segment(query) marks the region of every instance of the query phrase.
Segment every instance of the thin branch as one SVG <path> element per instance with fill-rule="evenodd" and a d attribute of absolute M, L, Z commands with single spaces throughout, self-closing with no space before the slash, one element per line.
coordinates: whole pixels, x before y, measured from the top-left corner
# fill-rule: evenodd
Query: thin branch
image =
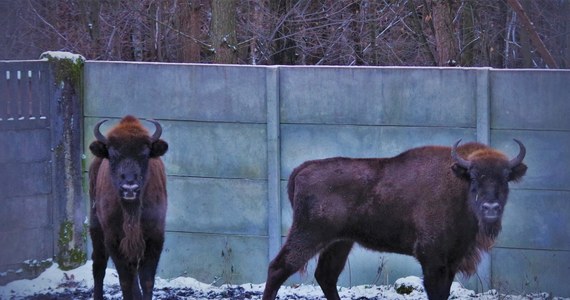
<path fill-rule="evenodd" d="M 56 28 L 41 16 L 37 11 L 30 0 L 28 0 L 28 2 L 31 8 L 38 18 L 45 24 L 49 27 L 61 38 L 68 44 L 71 44 L 67 38 L 60 33 L 59 32 Z"/>
<path fill-rule="evenodd" d="M 527 32 L 533 44 L 537 47 L 537 51 L 541 56 L 550 68 L 559 68 L 556 62 L 538 34 L 529 18 L 521 4 L 516 0 L 506 0 L 507 2 L 520 18 L 521 25 Z"/>
<path fill-rule="evenodd" d="M 187 38 L 209 50 L 212 49 L 212 45 L 206 43 L 199 40 L 168 24 L 162 21 L 158 20 L 154 17 L 149 15 L 149 14 L 144 13 L 147 19 L 151 20 L 175 32 L 175 33 Z"/>

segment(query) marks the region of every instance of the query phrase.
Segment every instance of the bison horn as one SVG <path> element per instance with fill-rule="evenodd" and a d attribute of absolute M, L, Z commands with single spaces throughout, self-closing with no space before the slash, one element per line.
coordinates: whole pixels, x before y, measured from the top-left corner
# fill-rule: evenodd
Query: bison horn
<path fill-rule="evenodd" d="M 99 141 L 105 144 L 108 144 L 108 141 L 106 137 L 100 132 L 100 128 L 101 124 L 107 121 L 107 119 L 103 119 L 105 120 L 102 120 L 97 123 L 96 124 L 94 128 L 94 136 L 96 137 L 97 141 Z"/>
<path fill-rule="evenodd" d="M 519 149 L 519 154 L 509 162 L 509 167 L 511 168 L 515 167 L 520 164 L 523 160 L 526 154 L 526 149 L 522 142 L 516 139 L 513 140 L 519 145 L 520 151 Z"/>
<path fill-rule="evenodd" d="M 452 159 L 460 166 L 468 170 L 471 165 L 471 162 L 460 157 L 457 152 L 457 148 L 458 144 L 462 141 L 461 140 L 460 138 L 453 146 L 451 152 Z"/>
<path fill-rule="evenodd" d="M 162 128 L 159 122 L 156 121 L 151 119 L 148 119 L 147 121 L 152 123 L 155 125 L 156 129 L 151 138 L 151 139 L 153 142 L 158 140 L 160 137 L 162 133 Z"/>

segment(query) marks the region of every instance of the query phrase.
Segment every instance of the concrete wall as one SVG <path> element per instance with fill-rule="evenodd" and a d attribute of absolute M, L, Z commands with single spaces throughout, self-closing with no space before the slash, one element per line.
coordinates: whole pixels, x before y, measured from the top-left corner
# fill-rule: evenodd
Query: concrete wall
<path fill-rule="evenodd" d="M 491 73 L 491 144 L 510 153 L 516 152 L 516 146 L 508 141 L 513 136 L 525 141 L 528 150 L 526 160 L 529 170 L 523 181 L 515 186 L 505 213 L 502 233 L 499 237 L 496 249 L 492 253 L 492 275 L 496 287 L 502 287 L 513 291 L 534 290 L 552 291 L 559 295 L 570 296 L 570 286 L 564 283 L 570 275 L 570 203 L 570 173 L 567 169 L 570 165 L 570 84 L 570 71 L 502 71 L 496 70 Z"/>
<path fill-rule="evenodd" d="M 528 174 L 522 183 L 512 185 L 512 194 L 506 210 L 503 232 L 496 247 L 480 269 L 480 277 L 487 283 L 478 287 L 479 280 L 470 280 L 467 285 L 485 289 L 490 286 L 508 291 L 551 291 L 558 295 L 570 296 L 570 289 L 561 279 L 570 276 L 570 241 L 568 220 L 570 216 L 570 120 L 567 116 L 570 111 L 570 71 L 509 70 L 446 68 L 267 67 L 87 62 L 85 66 L 85 147 L 91 142 L 93 123 L 102 118 L 119 118 L 127 114 L 159 120 L 164 128 L 163 136 L 171 148 L 164 158 L 167 167 L 169 200 L 166 247 L 160 264 L 159 277 L 187 275 L 205 282 L 264 282 L 268 263 L 278 250 L 291 222 L 291 210 L 285 191 L 286 181 L 292 169 L 305 160 L 335 156 L 372 157 L 391 156 L 411 147 L 429 144 L 450 145 L 458 139 L 483 141 L 514 156 L 518 149 L 512 138 L 519 138 L 527 147 Z M 353 250 L 340 281 L 341 285 L 389 283 L 402 276 L 422 274 L 419 265 L 411 257 L 378 253 L 358 248 Z M 289 282 L 311 282 L 314 261 L 309 264 L 309 276 L 294 276 Z"/>
<path fill-rule="evenodd" d="M 2 77 L 0 88 L 0 171 L 0 244 L 0 285 L 9 281 L 23 278 L 42 271 L 35 267 L 42 260 L 54 257 L 55 253 L 54 236 L 54 188 L 52 182 L 52 133 L 50 129 L 54 117 L 50 112 L 50 90 L 49 65 L 45 63 L 0 62 L 0 73 Z M 34 241 L 34 247 L 29 246 L 30 241 Z"/>
<path fill-rule="evenodd" d="M 82 170 L 81 159 L 81 144 L 82 104 L 69 75 L 69 68 L 65 68 L 67 60 L 55 59 L 51 61 L 0 61 L 0 148 L 0 246 L 0 284 L 18 279 L 35 277 L 45 270 L 55 258 L 62 269 L 72 269 L 82 264 L 86 261 L 84 226 L 85 215 L 84 200 L 81 183 Z"/>

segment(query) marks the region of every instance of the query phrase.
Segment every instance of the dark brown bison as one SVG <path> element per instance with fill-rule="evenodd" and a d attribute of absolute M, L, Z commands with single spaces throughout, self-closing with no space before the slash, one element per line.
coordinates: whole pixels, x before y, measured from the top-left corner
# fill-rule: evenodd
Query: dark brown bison
<path fill-rule="evenodd" d="M 138 119 L 132 116 L 125 116 L 116 127 L 111 129 L 106 138 L 100 131 L 100 125 L 107 120 L 98 121 L 93 132 L 97 140 L 90 145 L 90 150 L 95 156 L 89 170 L 89 190 L 91 202 L 90 222 L 89 226 L 93 247 L 94 299 L 103 299 L 103 281 L 109 256 L 111 257 L 117 270 L 124 299 L 141 299 L 141 289 L 143 299 L 151 299 L 156 271 L 164 241 L 165 217 L 167 206 L 166 177 L 164 166 L 160 157 L 168 150 L 168 144 L 160 138 L 162 129 L 158 122 L 150 120 L 157 129 L 151 137 Z"/>
<path fill-rule="evenodd" d="M 470 143 L 457 147 L 459 140 L 453 147 L 429 146 L 412 149 L 392 158 L 367 159 L 333 158 L 305 162 L 293 171 L 288 181 L 288 193 L 293 209 L 293 221 L 287 240 L 276 257 L 270 264 L 263 300 L 275 299 L 278 289 L 288 277 L 303 267 L 311 257 L 320 252 L 315 277 L 327 299 L 339 299 L 336 284 L 351 249 L 355 242 L 369 249 L 398 253 L 414 256 L 422 266 L 425 289 L 429 299 L 447 299 L 454 276 L 458 271 L 469 276 L 475 272 L 481 253 L 490 249 L 501 228 L 501 219 L 509 191 L 508 182 L 520 180 L 528 168 L 522 163 L 526 150 L 522 143 L 516 140 L 521 152 L 511 161 L 503 153 L 478 143 Z"/>

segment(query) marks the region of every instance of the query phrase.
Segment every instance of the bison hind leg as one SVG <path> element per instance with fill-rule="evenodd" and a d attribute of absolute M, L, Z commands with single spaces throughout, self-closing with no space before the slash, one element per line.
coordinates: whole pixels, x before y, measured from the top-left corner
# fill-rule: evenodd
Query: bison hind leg
<path fill-rule="evenodd" d="M 349 254 L 353 246 L 354 242 L 350 241 L 337 241 L 325 248 L 320 254 L 317 267 L 315 273 L 315 277 L 321 288 L 325 296 L 329 300 L 335 300 L 340 299 L 336 286 L 337 284 L 338 278 L 344 267 Z"/>
<path fill-rule="evenodd" d="M 307 262 L 321 250 L 325 244 L 325 240 L 317 234 L 312 234 L 298 230 L 294 223 L 287 239 L 287 240 L 278 254 L 269 264 L 267 280 L 262 300 L 271 300 L 276 298 L 280 286 L 292 275 L 303 268 Z"/>

